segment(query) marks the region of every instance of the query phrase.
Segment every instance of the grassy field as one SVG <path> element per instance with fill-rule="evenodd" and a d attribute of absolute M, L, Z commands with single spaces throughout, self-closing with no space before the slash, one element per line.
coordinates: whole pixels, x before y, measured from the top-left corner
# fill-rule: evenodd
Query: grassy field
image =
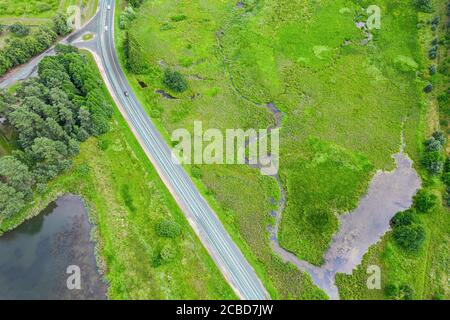
<path fill-rule="evenodd" d="M 71 6 L 76 5 L 81 8 L 82 22 L 87 21 L 96 11 L 98 3 L 98 0 L 0 0 L 0 24 L 5 24 L 9 25 L 15 22 L 19 21 L 25 24 L 32 25 L 37 25 L 50 22 L 52 18 L 58 11 L 66 13 L 68 8 Z"/>
<path fill-rule="evenodd" d="M 39 18 L 51 18 L 56 12 L 59 8 L 62 1 L 60 0 L 13 0 L 15 1 L 7 0 L 0 0 L 0 17 L 16 17 Z"/>
<path fill-rule="evenodd" d="M 38 196 L 28 209 L 14 219 L 6 222 L 1 226 L 2 230 L 12 228 L 25 218 L 37 213 L 59 195 L 67 192 L 81 195 L 88 204 L 90 215 L 96 226 L 97 255 L 110 286 L 108 293 L 110 299 L 230 299 L 236 297 L 190 227 L 171 196 L 163 184 L 117 109 L 115 109 L 111 131 L 99 138 L 92 138 L 81 145 L 81 152 L 74 160 L 74 165 L 70 171 L 51 182 L 45 194 Z M 156 226 L 162 219 L 176 221 L 181 227 L 181 235 L 174 239 L 159 237 L 156 232 Z M 172 259 L 161 264 L 161 255 L 164 250 L 171 253 Z M 89 58 L 92 68 L 96 69 L 94 62 Z"/>
<path fill-rule="evenodd" d="M 280 231 L 281 244 L 301 258 L 319 265 L 322 257 L 338 227 L 337 216 L 354 208 L 376 169 L 393 169 L 392 154 L 399 150 L 403 122 L 408 154 L 417 162 L 423 135 L 425 107 L 420 93 L 423 83 L 417 79 L 416 72 L 424 67 L 417 37 L 417 14 L 409 2 L 386 0 L 376 2 L 383 12 L 381 30 L 373 30 L 374 40 L 365 46 L 361 44 L 366 36 L 355 25 L 355 20 L 369 3 L 365 1 L 273 1 L 243 1 L 240 7 L 234 1 L 145 1 L 129 31 L 139 40 L 151 70 L 143 75 L 129 75 L 133 87 L 150 115 L 167 137 L 176 128 L 191 128 L 194 120 L 203 120 L 203 128 L 266 128 L 275 122 L 267 111 L 250 102 L 263 103 L 274 102 L 284 113 L 281 135 L 280 174 L 287 193 L 287 204 Z M 200 166 L 201 176 L 199 182 L 225 223 L 276 298 L 301 298 L 308 292 L 318 295 L 301 274 L 292 267 L 281 263 L 271 252 L 266 227 L 270 220 L 271 199 L 280 196 L 274 180 L 244 166 Z M 167 66 L 179 71 L 188 79 L 189 89 L 182 94 L 170 92 L 178 99 L 168 100 L 154 92 L 164 88 L 161 75 Z M 124 33 L 116 32 L 119 44 Z"/>
<path fill-rule="evenodd" d="M 384 290 L 387 285 L 393 284 L 398 286 L 408 284 L 414 291 L 413 299 L 450 299 L 449 278 L 450 262 L 449 258 L 450 246 L 450 219 L 448 207 L 439 206 L 429 214 L 423 214 L 419 215 L 419 221 L 426 231 L 426 239 L 423 248 L 416 254 L 407 254 L 397 246 L 391 232 L 387 233 L 378 244 L 374 245 L 364 257 L 362 264 L 350 275 L 337 275 L 337 283 L 343 299 L 385 299 L 386 295 Z M 433 83 L 435 90 L 425 100 L 427 107 L 425 132 L 428 136 L 437 129 L 448 133 L 448 115 L 446 110 L 439 110 L 436 98 L 448 87 L 448 81 L 445 76 L 439 73 L 433 76 L 426 73 L 426 79 Z M 427 14 L 419 14 L 419 19 L 423 25 L 418 35 L 423 55 L 427 56 L 430 45 L 433 39 L 440 36 L 440 31 L 445 32 L 442 26 L 433 33 L 427 21 L 431 20 L 437 15 L 441 15 L 441 21 L 449 20 L 445 15 L 446 0 L 439 0 L 434 3 L 436 8 L 440 9 L 437 13 Z M 367 275 L 366 270 L 369 265 L 377 265 L 381 267 L 382 273 L 382 290 L 369 290 L 366 285 Z M 437 194 L 445 195 L 445 187 L 438 178 L 429 177 L 425 170 L 420 170 L 423 185 Z M 449 147 L 447 142 L 447 156 L 449 153 Z M 429 61 L 430 65 L 437 62 Z M 438 63 L 443 62 L 438 59 Z"/>

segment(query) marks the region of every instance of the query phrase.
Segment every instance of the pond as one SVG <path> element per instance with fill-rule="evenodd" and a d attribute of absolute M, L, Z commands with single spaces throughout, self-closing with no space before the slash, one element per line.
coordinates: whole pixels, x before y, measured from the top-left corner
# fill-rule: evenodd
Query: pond
<path fill-rule="evenodd" d="M 25 222 L 17 228 L 0 236 L 0 299 L 106 299 L 107 286 L 98 270 L 94 250 L 94 244 L 89 237 L 92 227 L 88 219 L 87 211 L 81 198 L 73 195 L 65 195 L 52 203 L 37 216 Z"/>

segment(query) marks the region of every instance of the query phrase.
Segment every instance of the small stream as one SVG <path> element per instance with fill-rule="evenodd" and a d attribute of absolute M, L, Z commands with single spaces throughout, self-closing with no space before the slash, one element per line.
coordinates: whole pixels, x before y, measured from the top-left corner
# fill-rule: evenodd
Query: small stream
<path fill-rule="evenodd" d="M 106 299 L 107 286 L 98 271 L 94 250 L 94 244 L 89 237 L 92 227 L 88 219 L 87 211 L 81 198 L 71 195 L 66 195 L 51 203 L 43 212 L 27 221 L 14 230 L 6 233 L 0 237 L 0 299 Z M 72 274 L 67 274 L 67 268 L 71 265 L 77 265 L 80 269 L 81 289 L 68 290 L 67 285 L 67 279 Z"/>
<path fill-rule="evenodd" d="M 403 133 L 402 132 L 400 151 L 392 156 L 395 161 L 396 167 L 392 172 L 379 171 L 375 174 L 370 183 L 366 194 L 360 201 L 358 207 L 349 213 L 340 215 L 340 227 L 324 257 L 325 262 L 322 266 L 318 267 L 300 259 L 294 254 L 281 247 L 278 241 L 278 231 L 286 204 L 286 192 L 280 177 L 278 173 L 271 177 L 276 180 L 280 190 L 280 200 L 276 203 L 278 207 L 276 211 L 272 211 L 270 215 L 275 218 L 275 224 L 267 226 L 272 250 L 284 261 L 294 264 L 298 269 L 311 275 L 313 282 L 327 294 L 333 300 L 339 299 L 339 293 L 335 283 L 335 277 L 336 273 L 350 274 L 361 262 L 364 255 L 372 245 L 378 242 L 381 238 L 390 228 L 389 222 L 397 212 L 405 210 L 411 206 L 413 197 L 421 186 L 421 181 L 413 166 L 413 162 L 404 151 L 405 146 Z M 268 128 L 268 132 L 274 129 L 281 128 L 284 113 L 272 102 L 264 104 L 253 100 L 245 95 L 236 85 L 231 71 L 232 65 L 225 55 L 220 39 L 224 33 L 223 29 L 217 32 L 216 36 L 218 46 L 222 53 L 224 64 L 229 75 L 230 86 L 234 92 L 244 100 L 259 108 L 264 108 L 274 116 L 275 124 Z M 367 31 L 365 24 L 356 25 L 366 33 L 366 39 L 362 45 L 366 44 L 372 39 L 372 35 Z M 255 169 L 262 169 L 260 164 L 253 165 L 246 159 L 246 164 Z M 248 140 L 246 146 L 251 142 L 256 142 Z"/>

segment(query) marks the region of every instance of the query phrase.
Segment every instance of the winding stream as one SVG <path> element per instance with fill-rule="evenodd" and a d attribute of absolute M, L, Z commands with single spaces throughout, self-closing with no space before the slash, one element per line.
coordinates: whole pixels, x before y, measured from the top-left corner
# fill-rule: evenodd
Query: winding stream
<path fill-rule="evenodd" d="M 278 233 L 281 220 L 286 204 L 286 192 L 278 173 L 272 176 L 277 181 L 281 194 L 277 210 L 270 213 L 275 219 L 275 224 L 268 227 L 271 246 L 274 252 L 284 261 L 294 264 L 299 270 L 309 273 L 317 286 L 326 292 L 330 299 L 339 299 L 339 293 L 335 283 L 335 273 L 343 273 L 350 274 L 361 262 L 364 255 L 373 244 L 377 243 L 390 227 L 389 223 L 391 219 L 397 212 L 405 210 L 411 206 L 413 197 L 421 185 L 420 178 L 412 165 L 412 161 L 404 151 L 404 138 L 402 133 L 400 151 L 393 156 L 397 167 L 391 172 L 379 171 L 375 174 L 370 183 L 367 192 L 360 201 L 358 207 L 349 213 L 340 215 L 340 227 L 324 257 L 325 262 L 322 266 L 318 267 L 300 259 L 294 254 L 281 247 L 278 241 Z M 272 129 L 281 128 L 283 115 L 273 102 L 265 104 L 253 100 L 243 94 L 235 84 L 231 70 L 231 65 L 224 53 L 220 38 L 223 34 L 223 29 L 217 33 L 217 42 L 222 54 L 229 77 L 230 85 L 233 91 L 243 99 L 257 107 L 266 109 L 275 117 L 275 125 L 268 128 L 269 133 Z M 247 165 L 260 170 L 261 165 L 250 165 L 247 158 Z M 251 142 L 247 140 L 246 147 Z"/>

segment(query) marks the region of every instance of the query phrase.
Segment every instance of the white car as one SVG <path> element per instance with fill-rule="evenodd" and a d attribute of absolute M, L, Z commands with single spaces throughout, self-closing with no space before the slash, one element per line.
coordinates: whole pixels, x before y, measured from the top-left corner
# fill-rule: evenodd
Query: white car
<path fill-rule="evenodd" d="M 111 8 L 111 6 L 109 4 L 107 7 L 107 10 L 110 10 Z"/>
<path fill-rule="evenodd" d="M 106 31 L 108 30 L 108 26 L 106 24 L 104 27 L 105 32 Z"/>

